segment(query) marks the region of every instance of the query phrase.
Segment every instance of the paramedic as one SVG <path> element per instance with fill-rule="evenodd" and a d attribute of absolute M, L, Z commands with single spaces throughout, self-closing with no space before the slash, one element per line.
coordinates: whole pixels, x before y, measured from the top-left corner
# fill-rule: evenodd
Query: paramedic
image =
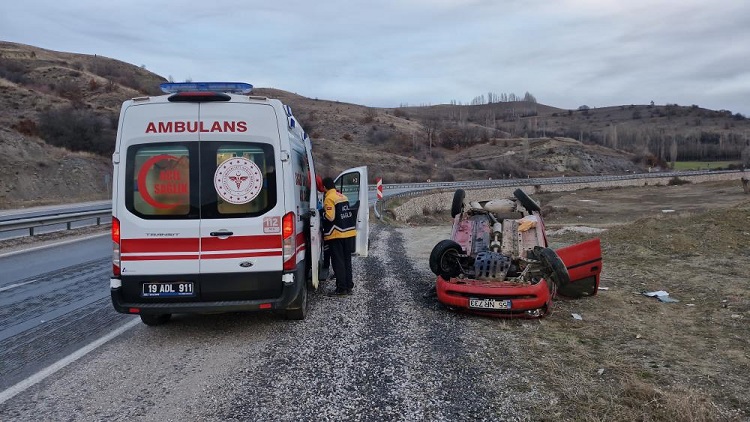
<path fill-rule="evenodd" d="M 354 286 L 352 276 L 351 257 L 355 250 L 356 228 L 356 209 L 351 208 L 347 197 L 335 189 L 334 182 L 329 176 L 322 180 L 325 190 L 323 228 L 325 244 L 328 244 L 331 256 L 333 269 L 336 276 L 336 288 L 332 295 L 338 296 L 351 294 L 351 290 Z"/>

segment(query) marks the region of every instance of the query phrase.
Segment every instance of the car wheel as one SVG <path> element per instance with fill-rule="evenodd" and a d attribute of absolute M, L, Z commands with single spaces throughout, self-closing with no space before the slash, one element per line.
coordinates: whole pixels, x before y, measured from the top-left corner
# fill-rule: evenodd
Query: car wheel
<path fill-rule="evenodd" d="M 457 189 L 454 194 L 452 202 L 451 211 L 451 217 L 454 217 L 462 212 L 464 203 L 465 195 L 465 191 L 462 189 Z"/>
<path fill-rule="evenodd" d="M 301 296 L 300 307 L 296 309 L 290 309 L 286 310 L 285 315 L 288 320 L 303 320 L 306 318 L 308 305 L 308 290 L 306 286 L 302 286 Z"/>
<path fill-rule="evenodd" d="M 171 318 L 171 314 L 140 314 L 141 321 L 145 324 L 149 326 L 155 326 L 162 325 L 168 322 Z"/>
<path fill-rule="evenodd" d="M 457 276 L 461 273 L 461 268 L 459 262 L 459 256 L 462 250 L 459 244 L 452 240 L 445 239 L 439 242 L 433 249 L 430 255 L 429 262 L 430 268 L 434 274 L 438 275 L 447 280 Z"/>
<path fill-rule="evenodd" d="M 538 203 L 529 197 L 522 189 L 518 188 L 512 193 L 515 197 L 524 207 L 528 212 L 540 211 L 541 209 Z"/>
<path fill-rule="evenodd" d="M 549 279 L 550 283 L 549 282 L 550 293 L 554 296 L 561 285 L 562 286 L 567 285 L 570 281 L 570 277 L 565 265 L 555 251 L 549 248 L 540 248 L 538 251 L 538 256 L 544 267 L 545 277 Z"/>

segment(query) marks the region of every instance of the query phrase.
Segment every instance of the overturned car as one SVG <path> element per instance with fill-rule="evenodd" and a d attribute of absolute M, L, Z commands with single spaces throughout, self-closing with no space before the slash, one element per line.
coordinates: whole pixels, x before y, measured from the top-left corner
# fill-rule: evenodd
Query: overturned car
<path fill-rule="evenodd" d="M 430 269 L 437 275 L 436 288 L 437 300 L 450 309 L 462 310 L 487 316 L 534 318 L 546 316 L 552 312 L 553 299 L 558 295 L 577 298 L 597 293 L 602 265 L 600 242 L 598 238 L 555 250 L 549 248 L 539 205 L 521 189 L 516 189 L 512 198 L 480 202 L 467 202 L 464 190 L 458 189 L 454 195 L 451 207 L 453 222 L 451 238 L 441 241 L 433 248 L 429 260 Z"/>

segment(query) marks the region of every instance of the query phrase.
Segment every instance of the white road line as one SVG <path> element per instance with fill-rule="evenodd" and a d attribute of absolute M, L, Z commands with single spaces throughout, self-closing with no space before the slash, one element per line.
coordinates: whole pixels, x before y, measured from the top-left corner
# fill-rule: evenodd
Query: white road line
<path fill-rule="evenodd" d="M 139 323 L 140 319 L 134 319 L 106 335 L 98 339 L 68 356 L 58 361 L 46 368 L 40 371 L 0 393 L 0 405 L 22 392 L 47 378 L 66 366 L 72 363 L 109 341 L 130 329 Z"/>
<path fill-rule="evenodd" d="M 8 290 L 28 284 L 38 281 L 40 279 L 35 279 L 21 283 L 18 283 L 7 286 L 0 288 L 0 292 Z"/>
<path fill-rule="evenodd" d="M 95 238 L 104 236 L 108 236 L 111 234 L 109 232 L 105 233 L 89 236 L 77 238 L 59 242 L 47 244 L 35 247 L 9 252 L 4 254 L 0 254 L 0 258 L 3 258 L 23 253 L 64 245 L 77 242 Z"/>

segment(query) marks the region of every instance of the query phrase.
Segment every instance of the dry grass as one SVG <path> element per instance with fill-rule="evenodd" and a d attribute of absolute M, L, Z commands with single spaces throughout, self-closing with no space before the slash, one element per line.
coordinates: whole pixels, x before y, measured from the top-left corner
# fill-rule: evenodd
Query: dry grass
<path fill-rule="evenodd" d="M 684 216 L 642 219 L 610 230 L 602 235 L 604 266 L 602 285 L 610 288 L 595 297 L 581 300 L 557 300 L 554 315 L 540 322 L 529 339 L 529 347 L 539 359 L 533 363 L 547 374 L 546 380 L 557 399 L 536 409 L 541 420 L 608 420 L 687 421 L 742 420 L 750 417 L 750 323 L 750 279 L 750 251 L 750 201 L 735 207 Z M 666 290 L 681 302 L 668 304 L 643 296 L 641 291 Z M 579 240 L 580 235 L 570 235 L 563 243 Z M 583 315 L 583 321 L 572 320 L 571 313 Z"/>
<path fill-rule="evenodd" d="M 532 420 L 569 421 L 750 421 L 750 248 L 750 200 L 734 183 L 707 183 L 669 187 L 648 187 L 541 195 L 543 205 L 558 210 L 545 217 L 548 228 L 573 224 L 609 228 L 600 235 L 603 252 L 603 269 L 601 286 L 610 288 L 593 297 L 575 300 L 557 299 L 553 314 L 545 319 L 529 321 L 498 321 L 497 327 L 522 334 L 525 366 L 532 383 L 549 398 L 532 409 Z M 554 247 L 580 242 L 593 236 L 569 231 L 548 238 Z M 664 289 L 680 303 L 662 303 L 641 293 Z M 508 356 L 498 356 L 488 364 L 500 367 L 508 364 Z M 581 322 L 572 318 L 571 313 L 582 315 Z M 428 216 L 421 216 L 409 222 L 415 224 Z M 673 213 L 661 213 L 664 208 L 676 209 Z"/>

